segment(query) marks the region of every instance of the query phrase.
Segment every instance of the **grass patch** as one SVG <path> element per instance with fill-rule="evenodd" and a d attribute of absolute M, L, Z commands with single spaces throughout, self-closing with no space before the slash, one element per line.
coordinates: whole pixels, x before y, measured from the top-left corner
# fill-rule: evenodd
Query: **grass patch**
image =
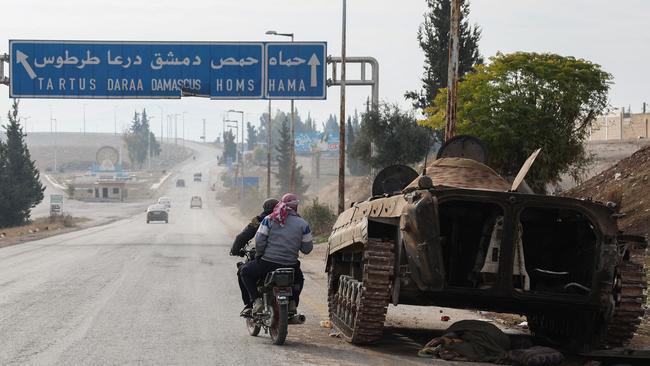
<path fill-rule="evenodd" d="M 87 221 L 89 220 L 85 218 L 76 218 L 70 215 L 57 215 L 55 216 L 38 218 L 25 225 L 0 229 L 0 240 L 5 239 L 16 238 L 27 235 L 45 232 L 50 232 L 60 230 L 66 228 L 74 228 L 80 223 Z"/>

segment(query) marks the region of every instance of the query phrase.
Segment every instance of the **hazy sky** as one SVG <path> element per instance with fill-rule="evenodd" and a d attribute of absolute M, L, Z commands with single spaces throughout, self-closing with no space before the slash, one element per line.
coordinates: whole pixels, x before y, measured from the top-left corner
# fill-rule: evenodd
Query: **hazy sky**
<path fill-rule="evenodd" d="M 340 56 L 341 24 L 341 2 L 334 0 L 186 0 L 182 1 L 160 0 L 99 1 L 85 0 L 22 0 L 3 3 L 0 25 L 0 52 L 8 52 L 8 39 L 186 41 L 228 41 L 285 40 L 281 38 L 265 36 L 265 31 L 294 32 L 297 41 L 327 41 L 329 55 Z M 473 0 L 471 4 L 471 20 L 482 28 L 481 53 L 488 58 L 498 52 L 529 51 L 550 52 L 583 58 L 599 64 L 615 76 L 609 100 L 616 107 L 631 105 L 633 112 L 639 112 L 643 101 L 650 102 L 650 71 L 647 66 L 650 53 L 650 32 L 647 22 L 650 11 L 650 0 Z M 424 57 L 417 44 L 416 33 L 426 7 L 425 0 L 348 0 L 348 56 L 374 56 L 380 63 L 380 99 L 410 107 L 403 97 L 404 91 L 419 89 Z M 82 124 L 84 103 L 86 110 L 86 130 L 93 132 L 113 132 L 116 111 L 119 131 L 129 123 L 135 109 L 145 108 L 156 118 L 152 121 L 156 135 L 160 130 L 161 109 L 164 116 L 184 112 L 188 138 L 199 138 L 201 119 L 207 119 L 209 140 L 216 138 L 225 111 L 232 108 L 246 110 L 246 119 L 256 123 L 267 108 L 267 101 L 218 101 L 194 98 L 176 100 L 50 100 L 22 99 L 21 115 L 28 117 L 28 131 L 50 131 L 50 109 L 61 131 L 80 131 Z M 296 101 L 296 107 L 303 116 L 309 111 L 321 123 L 330 113 L 339 114 L 339 88 L 330 86 L 326 101 Z M 369 87 L 347 87 L 347 110 L 362 109 L 370 91 Z M 7 87 L 0 85 L 0 109 L 3 123 L 10 104 Z M 289 110 L 289 101 L 276 101 L 273 106 Z M 348 66 L 350 76 L 356 75 L 353 66 Z"/>

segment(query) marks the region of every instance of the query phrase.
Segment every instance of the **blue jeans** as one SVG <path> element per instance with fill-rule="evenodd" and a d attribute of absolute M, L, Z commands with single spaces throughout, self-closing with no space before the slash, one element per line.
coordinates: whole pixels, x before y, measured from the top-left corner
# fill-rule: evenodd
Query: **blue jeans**
<path fill-rule="evenodd" d="M 294 275 L 293 298 L 298 307 L 300 293 L 304 284 L 304 277 L 300 267 L 300 262 L 294 265 L 284 265 L 271 262 L 258 258 L 243 265 L 239 271 L 239 282 L 242 293 L 242 299 L 247 306 L 252 306 L 253 301 L 260 296 L 257 287 L 258 281 L 264 279 L 267 273 L 271 272 L 279 268 L 294 268 Z"/>

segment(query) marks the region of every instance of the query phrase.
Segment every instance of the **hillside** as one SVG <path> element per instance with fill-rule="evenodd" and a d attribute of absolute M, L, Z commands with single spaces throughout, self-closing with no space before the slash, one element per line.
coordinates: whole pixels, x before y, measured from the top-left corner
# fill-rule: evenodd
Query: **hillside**
<path fill-rule="evenodd" d="M 624 159 L 578 186 L 567 192 L 568 195 L 575 197 L 589 197 L 597 201 L 621 201 L 621 211 L 627 215 L 619 221 L 620 228 L 629 234 L 648 235 L 650 231 L 650 145 L 638 150 L 628 157 Z"/>

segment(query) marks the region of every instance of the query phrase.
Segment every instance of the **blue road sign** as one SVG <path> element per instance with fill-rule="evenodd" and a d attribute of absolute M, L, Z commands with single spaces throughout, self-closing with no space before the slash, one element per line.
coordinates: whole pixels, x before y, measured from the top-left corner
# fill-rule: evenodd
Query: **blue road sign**
<path fill-rule="evenodd" d="M 326 99 L 326 73 L 327 69 L 326 54 L 326 42 L 301 42 L 281 43 L 266 43 L 266 74 L 267 78 L 266 89 L 266 97 L 270 99 Z"/>
<path fill-rule="evenodd" d="M 250 42 L 152 42 L 34 41 L 11 40 L 9 45 L 11 57 L 10 70 L 10 97 L 28 98 L 180 98 L 181 92 L 218 99 L 256 99 L 273 98 L 314 99 L 325 98 L 326 61 L 325 43 L 296 43 L 289 45 L 278 43 L 279 48 L 273 47 L 276 43 Z M 269 45 L 272 52 L 282 52 L 272 61 L 267 59 L 266 49 Z M 272 83 L 267 83 L 267 68 L 273 79 Z M 267 84 L 272 84 L 273 92 L 266 94 Z M 311 58 L 302 59 L 308 52 Z M 313 75 L 316 71 L 316 83 Z"/>

